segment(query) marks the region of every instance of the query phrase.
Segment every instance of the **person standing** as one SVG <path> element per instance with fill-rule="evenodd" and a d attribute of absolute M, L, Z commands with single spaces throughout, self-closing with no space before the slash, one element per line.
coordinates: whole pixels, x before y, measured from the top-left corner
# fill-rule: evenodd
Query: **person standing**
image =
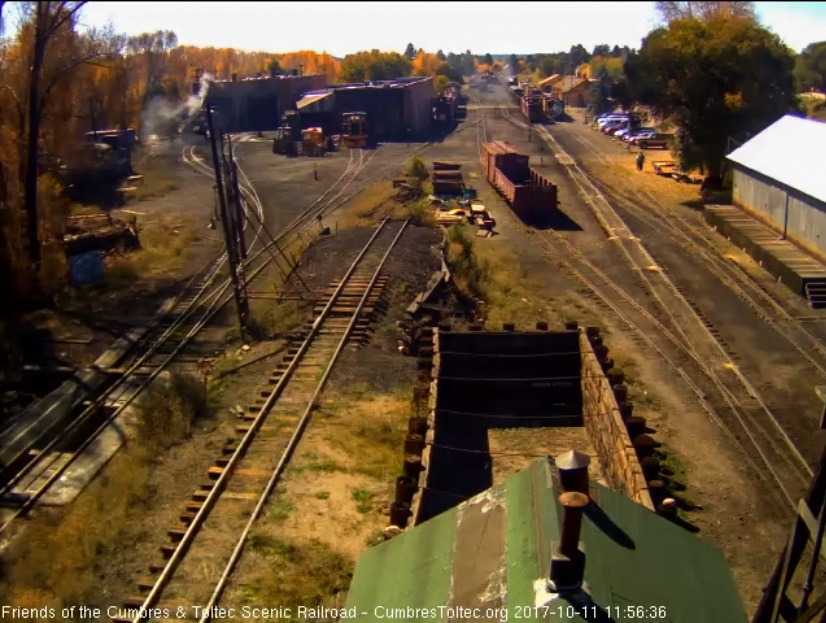
<path fill-rule="evenodd" d="M 645 160 L 644 152 L 640 151 L 636 159 L 636 162 L 637 170 L 642 173 Z"/>

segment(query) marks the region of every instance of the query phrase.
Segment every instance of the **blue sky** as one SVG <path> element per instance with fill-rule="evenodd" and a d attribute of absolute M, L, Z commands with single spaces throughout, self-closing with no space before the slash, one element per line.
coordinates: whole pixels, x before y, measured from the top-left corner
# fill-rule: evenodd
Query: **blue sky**
<path fill-rule="evenodd" d="M 428 50 L 461 51 L 469 49 L 478 54 L 550 52 L 569 49 L 574 44 L 581 43 L 590 50 L 599 42 L 639 48 L 640 41 L 658 22 L 653 2 L 512 2 L 490 3 L 458 2 L 190 2 L 91 2 L 82 9 L 82 24 L 100 26 L 111 20 L 120 31 L 131 35 L 161 29 L 174 30 L 182 44 L 280 52 L 311 49 L 341 56 L 363 49 L 403 50 L 408 42 Z M 773 30 L 792 48 L 799 51 L 809 43 L 826 39 L 826 2 L 756 2 L 757 13 L 763 24 Z"/>

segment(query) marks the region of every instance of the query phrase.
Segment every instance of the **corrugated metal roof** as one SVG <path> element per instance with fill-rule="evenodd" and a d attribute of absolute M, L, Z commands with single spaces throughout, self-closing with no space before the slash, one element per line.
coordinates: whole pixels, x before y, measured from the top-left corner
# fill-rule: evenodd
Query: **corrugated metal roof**
<path fill-rule="evenodd" d="M 727 156 L 729 160 L 763 175 L 812 197 L 826 204 L 826 177 L 823 164 L 823 149 L 826 144 L 826 124 L 790 115 L 786 115 Z"/>
<path fill-rule="evenodd" d="M 301 100 L 296 103 L 296 108 L 299 110 L 303 109 L 332 95 L 332 91 L 328 91 L 320 93 L 312 93 L 304 94 Z"/>
<path fill-rule="evenodd" d="M 551 459 L 540 459 L 514 477 L 382 544 L 366 550 L 359 559 L 345 606 L 356 610 L 356 620 L 373 621 L 395 618 L 410 621 L 448 621 L 450 611 L 439 607 L 507 608 L 507 618 L 480 617 L 475 620 L 586 621 L 568 607 L 572 602 L 561 600 L 551 602 L 547 611 L 533 609 L 537 602 L 544 603 L 552 597 L 537 581 L 548 577 L 551 541 L 559 539 L 561 512 Z M 592 482 L 593 505 L 583 519 L 582 539 L 586 556 L 584 584 L 589 618 L 600 608 L 613 620 L 645 619 L 681 623 L 745 623 L 746 615 L 731 574 L 720 550 L 617 493 Z M 661 611 L 638 616 L 640 607 L 661 607 Z M 388 616 L 388 608 L 408 609 L 405 616 Z M 632 613 L 616 611 L 622 607 L 634 608 Z M 562 607 L 561 618 L 555 607 Z"/>

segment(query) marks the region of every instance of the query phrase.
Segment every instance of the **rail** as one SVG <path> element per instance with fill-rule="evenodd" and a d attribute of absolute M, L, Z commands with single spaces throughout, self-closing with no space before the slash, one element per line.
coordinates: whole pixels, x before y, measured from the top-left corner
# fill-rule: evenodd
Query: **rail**
<path fill-rule="evenodd" d="M 639 271 L 639 276 L 660 306 L 670 319 L 681 339 L 678 338 L 605 276 L 605 280 L 616 290 L 657 323 L 659 329 L 667 333 L 672 342 L 690 356 L 712 382 L 738 420 L 769 471 L 773 475 L 790 505 L 794 507 L 794 496 L 784 484 L 744 422 L 743 416 L 748 416 L 736 394 L 710 365 L 708 351 L 698 352 L 698 342 L 689 338 L 684 329 L 687 320 L 691 319 L 704 330 L 714 348 L 722 354 L 721 370 L 728 370 L 745 391 L 747 396 L 755 401 L 786 448 L 786 452 L 781 451 L 753 417 L 750 422 L 763 433 L 772 449 L 792 466 L 801 472 L 801 479 L 811 475 L 811 469 L 788 435 L 748 381 L 736 368 L 727 364 L 728 356 L 720 343 L 670 280 L 661 270 L 657 272 L 666 291 L 659 290 L 645 274 L 646 266 L 654 265 L 653 260 L 596 188 L 587 176 L 544 128 L 540 127 L 540 135 L 567 162 L 569 174 L 585 197 L 590 197 L 582 182 L 588 183 L 607 207 L 597 207 L 593 201 L 589 201 L 597 218 L 609 236 L 614 235 L 620 240 L 620 247 L 630 265 Z M 649 264 L 644 264 L 634 257 L 622 242 L 624 237 L 637 245 L 641 257 Z M 679 307 L 665 304 L 664 296 L 675 300 Z M 675 315 L 675 308 L 683 312 L 678 319 Z M 578 258 L 587 262 L 583 255 L 577 251 Z M 596 272 L 597 268 L 588 262 L 590 268 Z M 590 290 L 597 292 L 592 284 L 588 284 Z M 571 244 L 561 239 L 566 245 Z M 615 306 L 608 304 L 616 311 Z M 521 126 L 526 124 L 514 123 Z"/>
<path fill-rule="evenodd" d="M 230 479 L 237 464 L 246 453 L 264 421 L 286 386 L 310 345 L 361 261 L 389 220 L 388 216 L 381 223 L 362 250 L 350 266 L 338 286 L 321 312 L 315 320 L 297 352 L 236 448 L 167 562 L 143 603 L 137 616 L 133 619 L 133 623 L 141 623 L 149 618 L 149 611 L 157 602 L 162 592 Z M 290 454 L 296 444 L 318 394 L 316 391 L 310 405 L 298 425 L 288 447 Z M 265 500 L 269 495 L 277 480 L 276 476 L 271 478 L 264 493 L 256 506 L 257 517 Z M 234 551 L 231 560 L 233 568 L 243 546 L 242 542 Z M 399 236 L 398 234 L 374 275 L 373 284 L 386 258 Z M 279 476 L 290 455 L 285 459 L 283 455 L 276 472 Z M 331 364 L 321 380 L 326 381 Z M 355 321 L 351 320 L 348 330 L 348 336 Z M 222 574 L 221 591 L 226 580 Z M 243 535 L 244 541 L 248 533 L 248 528 Z M 406 228 L 406 221 L 399 234 Z"/>

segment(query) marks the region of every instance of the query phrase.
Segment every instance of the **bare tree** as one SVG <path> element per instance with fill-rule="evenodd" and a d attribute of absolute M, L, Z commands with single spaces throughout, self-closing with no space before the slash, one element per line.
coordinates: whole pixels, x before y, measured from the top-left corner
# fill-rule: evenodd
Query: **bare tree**
<path fill-rule="evenodd" d="M 756 19 L 754 2 L 739 1 L 729 2 L 703 1 L 693 1 L 671 2 L 657 1 L 655 5 L 663 20 L 669 23 L 677 19 L 692 18 L 704 21 L 717 16 L 740 17 Z"/>

